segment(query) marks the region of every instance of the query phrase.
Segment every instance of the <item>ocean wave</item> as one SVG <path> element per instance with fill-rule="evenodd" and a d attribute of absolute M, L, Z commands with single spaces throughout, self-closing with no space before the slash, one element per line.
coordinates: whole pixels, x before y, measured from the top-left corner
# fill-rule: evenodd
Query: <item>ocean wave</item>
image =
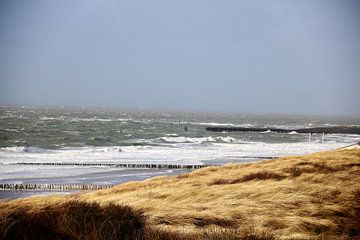
<path fill-rule="evenodd" d="M 92 122 L 96 121 L 103 122 L 107 122 L 116 121 L 115 119 L 111 119 L 97 118 L 70 118 L 69 120 L 72 122 Z"/>
<path fill-rule="evenodd" d="M 190 143 L 195 144 L 214 143 L 237 143 L 240 141 L 230 136 L 222 137 L 213 137 L 209 136 L 205 137 L 189 137 L 179 136 L 177 137 L 162 137 L 154 139 L 156 141 L 155 142 L 172 143 Z"/>
<path fill-rule="evenodd" d="M 224 137 L 217 137 L 216 139 L 219 141 L 227 143 L 239 143 L 239 140 L 236 139 L 232 137 L 228 136 Z"/>
<path fill-rule="evenodd" d="M 44 121 L 55 120 L 61 120 L 61 121 L 65 119 L 64 116 L 59 116 L 61 117 L 40 117 L 40 120 Z"/>
<path fill-rule="evenodd" d="M 206 142 L 214 142 L 216 141 L 215 138 L 211 137 L 201 137 L 197 138 L 191 137 L 185 137 L 182 136 L 178 137 L 162 137 L 155 139 L 155 141 L 157 140 L 161 142 L 168 143 L 201 143 L 199 144 Z"/>
<path fill-rule="evenodd" d="M 271 130 L 267 130 L 262 132 L 260 133 L 272 133 L 272 131 Z"/>
<path fill-rule="evenodd" d="M 298 125 L 280 125 L 274 124 L 270 125 L 266 124 L 260 127 L 268 128 L 283 129 L 291 130 L 292 129 L 297 129 L 304 128 L 304 126 Z"/>
<path fill-rule="evenodd" d="M 92 151 L 99 153 L 111 153 L 122 152 L 122 149 L 120 147 L 116 146 L 114 147 L 105 147 L 93 148 Z"/>
<path fill-rule="evenodd" d="M 131 119 L 129 118 L 117 118 L 116 121 L 123 122 L 125 123 L 131 121 Z"/>
<path fill-rule="evenodd" d="M 298 134 L 298 132 L 294 131 L 292 131 L 287 134 L 293 135 Z"/>
<path fill-rule="evenodd" d="M 20 131 L 16 129 L 0 129 L 0 131 L 14 132 L 19 133 Z"/>
<path fill-rule="evenodd" d="M 347 145 L 347 144 L 335 142 L 330 139 L 326 139 L 325 144 L 316 141 L 310 143 L 306 141 L 295 143 L 273 143 L 255 142 L 244 144 L 229 144 L 233 138 L 229 137 L 215 138 L 209 139 L 205 138 L 201 138 L 196 141 L 211 140 L 213 144 L 170 144 L 172 147 L 166 145 L 150 146 L 120 146 L 98 147 L 84 146 L 86 147 L 69 147 L 58 149 L 45 149 L 34 147 L 14 147 L 0 148 L 0 164 L 15 164 L 24 162 L 31 163 L 51 163 L 55 162 L 62 163 L 96 163 L 100 164 L 107 163 L 146 163 L 169 164 L 202 164 L 202 161 L 225 159 L 238 159 L 245 155 L 247 159 L 250 156 L 260 156 L 273 157 L 291 155 L 296 155 L 325 150 L 333 149 Z M 181 141 L 195 141 L 194 139 L 185 139 Z M 179 142 L 182 139 L 174 139 Z M 2 170 L 0 167 L 0 175 Z"/>
<path fill-rule="evenodd" d="M 327 124 L 322 124 L 327 127 L 331 127 L 338 126 L 338 124 L 337 124 L 325 123 Z"/>
<path fill-rule="evenodd" d="M 47 152 L 50 150 L 45 148 L 33 147 L 22 146 L 18 147 L 9 147 L 1 148 L 2 151 L 16 153 L 42 153 Z"/>
<path fill-rule="evenodd" d="M 254 127 L 254 125 L 246 123 L 240 124 L 230 123 L 226 123 L 210 122 L 186 122 L 186 124 L 198 125 L 203 126 L 213 126 L 230 127 Z"/>
<path fill-rule="evenodd" d="M 6 114 L 0 116 L 0 119 L 12 118 L 16 118 L 17 116 L 17 115 L 10 113 L 6 112 L 8 113 L 4 113 Z"/>

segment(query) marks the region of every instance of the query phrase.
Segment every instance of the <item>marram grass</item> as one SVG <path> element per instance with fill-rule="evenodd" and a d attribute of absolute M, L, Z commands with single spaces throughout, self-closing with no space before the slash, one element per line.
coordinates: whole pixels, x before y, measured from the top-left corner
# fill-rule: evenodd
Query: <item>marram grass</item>
<path fill-rule="evenodd" d="M 42 212 L 44 208 L 66 204 L 70 201 L 93 204 L 98 202 L 100 208 L 129 206 L 142 224 L 139 229 L 133 228 L 135 235 L 129 235 L 129 239 L 355 239 L 360 237 L 360 148 L 354 148 L 316 153 L 303 156 L 297 156 L 240 164 L 229 164 L 219 167 L 210 167 L 172 177 L 158 177 L 139 182 L 131 182 L 119 185 L 109 189 L 67 196 L 32 197 L 5 202 L 0 205 L 2 232 L 4 221 L 10 212 L 24 207 L 35 213 Z M 108 239 L 94 234 L 81 233 L 77 238 L 68 239 Z M 104 219 L 98 218 L 102 224 L 106 224 Z M 59 215 L 67 215 L 59 211 Z M 12 227 L 7 226 L 7 232 Z M 113 239 L 122 239 L 115 236 Z"/>

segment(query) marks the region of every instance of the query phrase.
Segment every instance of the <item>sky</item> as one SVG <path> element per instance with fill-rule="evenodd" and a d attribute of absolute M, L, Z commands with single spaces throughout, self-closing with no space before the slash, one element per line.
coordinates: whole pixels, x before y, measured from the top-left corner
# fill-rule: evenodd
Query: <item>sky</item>
<path fill-rule="evenodd" d="M 139 1 L 101 0 L 0 0 L 0 105 L 45 105 L 113 107 L 213 111 L 298 113 L 307 114 L 360 115 L 360 1 L 354 0 L 235 0 L 231 1 L 193 0 L 173 1 L 169 0 Z"/>

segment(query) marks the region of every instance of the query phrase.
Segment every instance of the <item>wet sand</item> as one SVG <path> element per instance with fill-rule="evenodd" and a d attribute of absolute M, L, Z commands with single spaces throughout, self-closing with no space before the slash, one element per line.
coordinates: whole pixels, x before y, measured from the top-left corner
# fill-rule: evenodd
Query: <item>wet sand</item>
<path fill-rule="evenodd" d="M 103 172 L 99 172 L 83 174 L 71 176 L 33 178 L 25 178 L 21 179 L 17 178 L 13 178 L 5 179 L 1 180 L 1 183 L 10 183 L 33 184 L 58 184 L 97 185 L 114 185 L 130 181 L 140 181 L 149 178 L 157 176 L 168 176 L 175 175 L 188 171 L 174 169 L 170 170 L 166 169 L 118 169 L 113 171 Z M 68 194 L 77 191 L 67 190 L 62 191 L 56 190 L 0 190 L 0 199 L 11 199 L 28 196 L 35 195 L 64 194 Z"/>

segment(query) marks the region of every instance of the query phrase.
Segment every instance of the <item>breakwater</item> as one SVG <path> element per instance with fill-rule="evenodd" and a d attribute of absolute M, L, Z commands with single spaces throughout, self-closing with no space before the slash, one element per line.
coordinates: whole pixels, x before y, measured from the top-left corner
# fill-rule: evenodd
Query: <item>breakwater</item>
<path fill-rule="evenodd" d="M 209 165 L 185 165 L 163 164 L 130 164 L 98 163 L 75 163 L 67 162 L 69 163 L 59 162 L 19 162 L 17 163 L 12 163 L 9 165 L 27 165 L 50 166 L 79 166 L 102 167 L 123 168 L 146 169 L 168 169 L 189 170 L 189 171 L 202 168 Z M 5 191 L 53 191 L 70 191 L 93 190 L 97 190 L 106 189 L 111 187 L 114 185 L 107 185 L 85 184 L 67 184 L 33 183 L 0 183 L 0 190 Z"/>
<path fill-rule="evenodd" d="M 0 190 L 10 190 L 14 191 L 15 190 L 94 190 L 107 189 L 112 187 L 114 185 L 97 185 L 69 184 L 24 184 L 4 183 L 0 183 Z"/>
<path fill-rule="evenodd" d="M 31 165 L 52 166 L 89 166 L 104 167 L 125 168 L 129 168 L 150 169 L 174 169 L 191 170 L 203 168 L 209 166 L 207 165 L 187 165 L 165 164 L 131 164 L 119 163 L 121 164 L 115 163 L 75 163 L 53 162 L 17 162 L 19 163 L 14 163 L 14 165 Z"/>
<path fill-rule="evenodd" d="M 268 131 L 282 133 L 288 133 L 292 132 L 303 133 L 314 133 L 335 134 L 360 134 L 360 126 L 345 126 L 323 127 L 310 128 L 292 129 L 270 128 L 254 128 L 234 127 L 230 127 L 214 126 L 212 127 L 206 127 L 207 132 L 208 131 L 219 132 L 229 132 L 233 131 L 246 132 L 264 132 Z"/>

